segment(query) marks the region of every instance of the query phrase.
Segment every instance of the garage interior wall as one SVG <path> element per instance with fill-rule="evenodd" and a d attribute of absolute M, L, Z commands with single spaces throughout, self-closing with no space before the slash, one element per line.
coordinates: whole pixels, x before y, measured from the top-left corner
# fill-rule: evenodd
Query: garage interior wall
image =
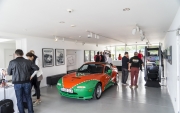
<path fill-rule="evenodd" d="M 170 46 L 172 46 L 172 65 L 165 60 L 164 62 L 165 64 L 165 75 L 167 78 L 167 85 L 168 89 L 174 109 L 175 109 L 175 113 L 178 113 L 179 109 L 178 111 L 179 106 L 178 103 L 179 100 L 177 99 L 179 95 L 177 95 L 178 91 L 177 93 L 177 79 L 178 81 L 177 76 L 180 76 L 176 74 L 177 70 L 180 70 L 180 69 L 177 69 L 177 42 L 176 38 L 177 40 L 176 32 L 167 32 L 165 37 L 163 47 L 164 45 L 163 49 L 167 49 Z M 179 9 L 176 16 L 175 17 L 173 21 L 171 26 L 170 26 L 169 30 L 174 30 L 180 27 L 180 7 Z"/>
<path fill-rule="evenodd" d="M 5 55 L 4 56 L 5 50 L 10 49 L 16 49 L 16 44 L 14 43 L 0 43 L 0 68 L 5 68 L 5 59 L 4 57 Z"/>
<path fill-rule="evenodd" d="M 27 47 L 27 51 L 32 50 L 34 50 L 36 55 L 40 58 L 40 59 L 42 63 L 42 48 L 47 48 L 60 49 L 64 49 L 65 55 L 68 54 L 65 52 L 69 49 L 73 49 L 77 50 L 77 53 L 75 54 L 78 54 L 77 59 L 77 67 L 80 66 L 84 63 L 84 50 L 105 50 L 105 46 L 98 46 L 97 48 L 95 44 L 93 45 L 88 44 L 82 45 L 82 43 L 69 42 L 65 41 L 60 41 L 56 42 L 52 39 L 44 38 L 33 37 L 35 38 L 26 38 Z M 67 68 L 66 57 L 65 59 L 65 65 L 56 66 L 50 67 L 42 68 L 44 74 L 43 75 L 44 78 L 41 83 L 41 87 L 46 86 L 47 86 L 46 81 L 46 77 L 49 76 L 57 74 L 65 73 L 67 72 Z"/>

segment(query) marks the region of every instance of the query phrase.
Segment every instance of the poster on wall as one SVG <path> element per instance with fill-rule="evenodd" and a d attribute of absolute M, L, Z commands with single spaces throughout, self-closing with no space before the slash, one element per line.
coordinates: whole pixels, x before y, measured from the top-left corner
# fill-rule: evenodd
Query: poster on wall
<path fill-rule="evenodd" d="M 172 66 L 172 46 L 168 46 L 170 47 L 167 49 L 167 60 Z"/>
<path fill-rule="evenodd" d="M 55 64 L 56 66 L 63 65 L 65 64 L 64 55 L 64 49 L 55 49 Z"/>
<path fill-rule="evenodd" d="M 52 67 L 54 65 L 53 62 L 53 57 L 54 53 L 53 55 L 53 49 L 51 48 L 43 48 L 42 51 L 42 57 L 43 61 L 42 59 L 43 65 L 43 67 Z"/>
<path fill-rule="evenodd" d="M 75 55 L 67 55 L 67 66 L 72 66 L 76 64 L 76 59 Z"/>

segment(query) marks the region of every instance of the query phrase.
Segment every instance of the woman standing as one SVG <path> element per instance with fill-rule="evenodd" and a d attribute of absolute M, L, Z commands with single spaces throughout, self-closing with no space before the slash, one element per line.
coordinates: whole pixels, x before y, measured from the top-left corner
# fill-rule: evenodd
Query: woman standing
<path fill-rule="evenodd" d="M 31 79 L 32 85 L 34 85 L 35 91 L 37 96 L 37 100 L 34 102 L 34 106 L 38 105 L 41 101 L 40 96 L 40 85 L 41 81 L 43 78 L 42 74 L 43 74 L 40 64 L 40 62 L 37 56 L 30 52 L 26 54 L 27 58 L 35 63 L 39 68 L 39 70 L 36 75 L 32 75 L 30 79 Z"/>
<path fill-rule="evenodd" d="M 122 60 L 122 58 L 121 54 L 119 54 L 118 59 L 118 60 Z"/>

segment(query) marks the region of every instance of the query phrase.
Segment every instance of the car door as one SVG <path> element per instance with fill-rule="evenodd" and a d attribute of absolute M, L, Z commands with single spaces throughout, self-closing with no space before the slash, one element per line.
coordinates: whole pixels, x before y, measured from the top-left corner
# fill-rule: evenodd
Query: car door
<path fill-rule="evenodd" d="M 110 66 L 106 65 L 105 68 L 104 72 L 105 74 L 105 85 L 106 83 L 105 88 L 109 87 L 111 82 L 110 83 L 112 75 L 108 73 L 108 70 L 111 70 Z"/>

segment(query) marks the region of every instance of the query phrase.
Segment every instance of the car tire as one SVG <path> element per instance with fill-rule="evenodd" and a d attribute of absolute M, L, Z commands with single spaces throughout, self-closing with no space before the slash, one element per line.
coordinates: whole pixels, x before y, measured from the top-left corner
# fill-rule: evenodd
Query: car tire
<path fill-rule="evenodd" d="M 93 98 L 94 99 L 98 100 L 99 99 L 101 98 L 102 92 L 102 87 L 101 83 L 97 83 L 97 84 L 94 91 Z"/>
<path fill-rule="evenodd" d="M 115 85 L 118 85 L 119 81 L 119 74 L 117 72 L 116 77 Z"/>

